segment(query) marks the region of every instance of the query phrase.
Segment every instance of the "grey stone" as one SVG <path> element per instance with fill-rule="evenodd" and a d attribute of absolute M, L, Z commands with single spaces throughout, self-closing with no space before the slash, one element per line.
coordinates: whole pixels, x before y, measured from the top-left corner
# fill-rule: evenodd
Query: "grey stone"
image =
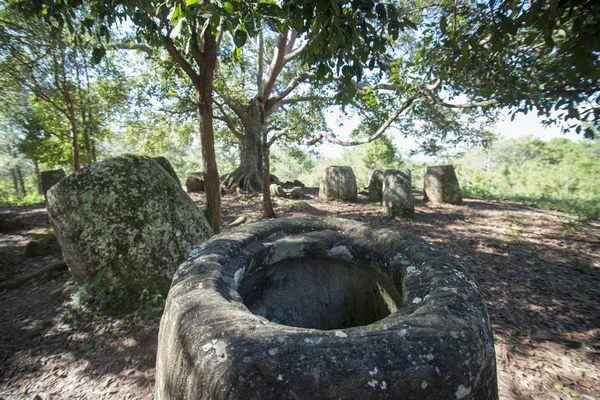
<path fill-rule="evenodd" d="M 267 220 L 246 225 L 214 237 L 194 250 L 175 275 L 160 326 L 156 374 L 156 398 L 160 400 L 183 399 L 324 399 L 405 399 L 442 400 L 451 399 L 498 400 L 495 358 L 491 327 L 484 301 L 472 279 L 453 258 L 434 250 L 419 238 L 397 230 L 377 229 L 355 221 L 315 217 Z"/>
<path fill-rule="evenodd" d="M 323 200 L 332 200 L 353 201 L 357 201 L 357 187 L 355 175 L 351 167 L 343 166 L 329 166 L 324 172 L 320 186 L 319 194 L 319 198 Z"/>
<path fill-rule="evenodd" d="M 205 176 L 203 172 L 194 172 L 187 178 L 185 183 L 186 187 L 188 193 L 197 192 L 201 192 L 205 191 Z"/>
<path fill-rule="evenodd" d="M 383 198 L 383 183 L 385 176 L 389 173 L 397 172 L 393 169 L 384 170 L 375 170 L 372 175 L 369 183 L 368 190 L 368 195 L 369 201 L 374 202 L 381 202 Z"/>
<path fill-rule="evenodd" d="M 246 216 L 240 216 L 229 224 L 230 227 L 233 227 L 238 226 L 246 222 L 247 218 Z"/>
<path fill-rule="evenodd" d="M 297 199 L 303 196 L 304 194 L 304 192 L 302 188 L 300 187 L 294 187 L 287 193 L 288 197 L 289 197 L 293 199 Z"/>
<path fill-rule="evenodd" d="M 61 169 L 52 170 L 42 171 L 40 175 L 41 179 L 42 190 L 45 196 L 50 188 L 61 180 L 66 177 L 65 171 Z"/>
<path fill-rule="evenodd" d="M 270 192 L 271 196 L 276 197 L 280 197 L 284 198 L 288 196 L 287 195 L 282 186 L 278 184 L 274 183 L 273 182 L 270 186 Z"/>
<path fill-rule="evenodd" d="M 158 156 L 160 157 L 153 157 L 153 159 L 159 163 L 167 172 L 170 176 L 171 176 L 179 183 L 180 183 L 179 178 L 176 173 L 174 169 L 168 159 L 162 156 Z"/>
<path fill-rule="evenodd" d="M 368 195 L 369 201 L 374 202 L 381 202 L 383 197 L 382 193 L 383 189 L 384 171 L 380 170 L 375 170 L 373 173 L 369 182 L 368 191 Z"/>
<path fill-rule="evenodd" d="M 131 155 L 127 155 L 97 162 L 64 179 L 48 191 L 48 214 L 61 246 L 64 258 L 74 278 L 81 282 L 91 282 L 99 271 L 121 280 L 124 285 L 133 288 L 151 287 L 166 290 L 178 265 L 194 246 L 204 241 L 212 235 L 212 231 L 203 214 L 185 193 L 181 187 L 158 162 L 150 158 Z"/>
<path fill-rule="evenodd" d="M 270 174 L 270 184 L 276 184 L 281 185 L 281 181 L 280 180 L 276 175 L 272 174 Z"/>
<path fill-rule="evenodd" d="M 391 217 L 414 218 L 415 214 L 414 205 L 412 194 L 411 173 L 410 170 L 400 171 L 394 170 L 390 170 L 385 172 L 385 177 L 383 183 L 383 188 L 382 209 L 384 214 Z"/>
<path fill-rule="evenodd" d="M 305 186 L 305 184 L 298 180 L 295 180 L 291 181 L 287 181 L 283 184 L 284 188 L 288 189 L 296 187 L 304 188 Z"/>
<path fill-rule="evenodd" d="M 52 235 L 40 235 L 28 242 L 25 248 L 25 252 L 26 256 L 31 257 L 45 256 L 54 255 L 59 255 L 61 252 L 61 250 L 55 235 L 51 234 Z"/>
<path fill-rule="evenodd" d="M 424 178 L 424 201 L 430 201 L 433 203 L 445 203 L 458 205 L 462 204 L 462 195 L 453 165 L 442 165 L 440 166 L 428 166 Z"/>

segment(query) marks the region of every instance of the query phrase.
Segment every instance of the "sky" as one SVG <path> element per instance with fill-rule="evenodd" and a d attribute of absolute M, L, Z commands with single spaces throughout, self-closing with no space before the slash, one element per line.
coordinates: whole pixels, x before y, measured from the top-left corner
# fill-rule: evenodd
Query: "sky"
<path fill-rule="evenodd" d="M 511 117 L 507 112 L 503 112 L 498 121 L 493 129 L 502 139 L 512 139 L 524 136 L 531 135 L 546 141 L 556 138 L 567 138 L 574 141 L 580 140 L 583 136 L 577 134 L 573 131 L 566 134 L 562 132 L 560 126 L 555 125 L 548 127 L 543 125 L 541 120 L 537 115 L 537 113 L 532 111 L 527 114 L 518 113 L 512 122 Z M 358 125 L 359 119 L 355 118 L 345 121 L 340 127 L 339 114 L 334 112 L 326 115 L 326 121 L 329 128 L 332 129 L 336 136 L 342 138 L 347 138 L 352 129 Z M 403 155 L 407 155 L 410 151 L 418 148 L 418 144 L 413 138 L 404 138 L 401 134 L 393 135 L 394 143 Z M 331 158 L 335 158 L 341 156 L 346 149 L 351 149 L 351 147 L 345 148 L 342 146 L 325 143 L 320 146 L 321 153 L 326 157 Z M 419 155 L 413 158 L 419 159 Z M 394 133 L 391 129 L 389 133 Z"/>

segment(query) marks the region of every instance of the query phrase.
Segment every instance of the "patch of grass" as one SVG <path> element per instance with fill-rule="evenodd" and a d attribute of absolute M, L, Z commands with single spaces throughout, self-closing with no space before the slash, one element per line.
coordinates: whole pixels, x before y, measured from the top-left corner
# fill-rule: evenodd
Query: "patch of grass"
<path fill-rule="evenodd" d="M 7 195 L 0 197 L 0 206 L 16 206 L 29 205 L 42 204 L 46 201 L 43 195 L 35 194 L 30 194 L 25 197 L 20 197 L 13 195 Z"/>
<path fill-rule="evenodd" d="M 137 291 L 130 290 L 116 278 L 107 276 L 102 273 L 98 273 L 95 280 L 91 283 L 86 285 L 68 282 L 64 288 L 55 294 L 65 296 L 70 300 L 69 305 L 61 319 L 62 323 L 70 324 L 77 320 L 90 321 L 101 321 L 107 317 L 115 318 L 126 317 L 134 317 L 140 327 L 154 327 L 161 316 L 165 301 L 165 293 L 147 288 Z"/>
<path fill-rule="evenodd" d="M 543 210 L 558 211 L 577 216 L 582 219 L 591 219 L 600 218 L 600 201 L 596 200 L 587 200 L 575 199 L 569 200 L 544 197 L 533 197 L 515 196 L 504 194 L 497 194 L 486 190 L 470 189 L 472 190 L 464 189 L 464 194 L 468 196 L 477 196 L 492 200 L 507 200 L 520 202 Z"/>

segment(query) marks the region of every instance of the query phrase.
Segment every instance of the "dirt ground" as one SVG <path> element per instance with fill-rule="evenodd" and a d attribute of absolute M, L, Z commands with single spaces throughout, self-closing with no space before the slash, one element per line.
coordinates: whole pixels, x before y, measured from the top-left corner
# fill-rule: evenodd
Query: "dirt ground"
<path fill-rule="evenodd" d="M 494 330 L 500 394 L 501 400 L 534 399 L 600 399 L 600 220 L 579 222 L 575 217 L 560 213 L 543 211 L 527 205 L 468 198 L 462 206 L 423 204 L 421 193 L 416 193 L 416 218 L 412 220 L 388 219 L 380 214 L 380 206 L 368 202 L 362 195 L 357 203 L 321 202 L 316 199 L 316 189 L 308 189 L 301 200 L 277 199 L 275 210 L 278 216 L 312 215 L 316 218 L 327 215 L 360 220 L 375 225 L 404 229 L 423 238 L 435 247 L 456 257 L 473 276 L 485 298 Z M 69 297 L 64 295 L 69 277 L 68 272 L 57 272 L 27 283 L 21 287 L 0 293 L 0 399 L 153 399 L 154 368 L 158 329 L 157 322 L 143 323 L 133 315 L 90 319 L 71 312 Z M 59 254 L 43 257 L 26 257 L 24 248 L 32 238 L 31 229 L 49 226 L 44 206 L 0 208 L 0 276 L 0 282 L 34 270 L 61 258 Z M 246 216 L 246 223 L 260 218 L 260 198 L 240 195 L 228 195 L 223 198 L 224 230 L 240 216 Z M 203 196 L 195 194 L 191 196 L 202 208 Z"/>

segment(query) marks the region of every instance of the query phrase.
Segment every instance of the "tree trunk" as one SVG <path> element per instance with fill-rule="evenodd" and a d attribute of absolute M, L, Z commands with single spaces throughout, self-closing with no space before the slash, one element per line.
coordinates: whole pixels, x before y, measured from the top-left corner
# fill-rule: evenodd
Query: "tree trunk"
<path fill-rule="evenodd" d="M 73 109 L 73 112 L 70 108 L 70 116 L 69 121 L 71 125 L 72 144 L 73 166 L 75 171 L 79 171 L 81 167 L 80 164 L 80 155 L 78 137 L 77 124 L 75 114 Z"/>
<path fill-rule="evenodd" d="M 82 121 L 83 129 L 84 144 L 86 151 L 87 161 L 87 165 L 91 165 L 92 163 L 91 145 L 90 141 L 89 128 L 89 124 L 91 124 L 91 119 L 88 121 L 86 117 L 86 110 L 84 109 L 81 113 L 82 117 Z"/>
<path fill-rule="evenodd" d="M 91 146 L 92 158 L 92 162 L 96 162 L 97 161 L 96 154 L 96 148 L 94 139 L 91 139 Z"/>
<path fill-rule="evenodd" d="M 263 161 L 262 167 L 263 171 L 263 192 L 262 190 L 263 199 L 262 203 L 263 207 L 263 218 L 273 218 L 276 216 L 273 207 L 271 198 L 270 185 L 270 159 L 269 148 L 267 140 L 267 134 L 264 129 L 261 133 L 262 162 Z"/>
<path fill-rule="evenodd" d="M 221 201 L 220 182 L 216 161 L 214 145 L 213 116 L 213 78 L 216 65 L 216 40 L 210 29 L 205 29 L 204 36 L 204 50 L 201 55 L 202 61 L 199 77 L 199 81 L 196 87 L 199 107 L 200 123 L 200 132 L 205 180 L 207 203 L 207 218 L 215 234 L 219 232 L 220 228 Z"/>
<path fill-rule="evenodd" d="M 246 110 L 242 123 L 244 127 L 244 140 L 241 145 L 240 158 L 240 164 L 238 168 L 228 175 L 223 184 L 226 189 L 231 190 L 239 189 L 246 192 L 259 193 L 263 192 L 263 164 L 261 146 L 261 136 L 264 129 L 264 110 L 261 99 L 254 98 Z"/>
<path fill-rule="evenodd" d="M 21 188 L 22 196 L 22 197 L 26 197 L 27 196 L 27 192 L 25 188 L 24 180 L 22 174 L 21 169 L 19 165 L 18 164 L 15 168 L 16 170 L 16 174 Z"/>
<path fill-rule="evenodd" d="M 15 195 L 16 196 L 18 197 L 19 196 L 19 192 L 17 176 L 16 173 L 15 168 L 11 168 L 10 170 L 12 178 L 14 191 Z"/>
<path fill-rule="evenodd" d="M 41 181 L 41 176 L 39 168 L 39 165 L 37 161 L 34 161 L 34 164 L 36 179 L 38 194 L 40 195 L 44 195 Z"/>

